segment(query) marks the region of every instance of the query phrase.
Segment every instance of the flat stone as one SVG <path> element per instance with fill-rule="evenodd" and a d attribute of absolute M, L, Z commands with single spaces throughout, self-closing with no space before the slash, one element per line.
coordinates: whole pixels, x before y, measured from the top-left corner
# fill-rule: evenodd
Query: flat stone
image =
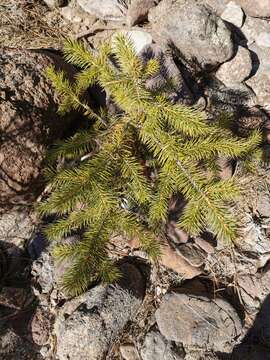
<path fill-rule="evenodd" d="M 176 252 L 176 250 L 172 248 L 168 245 L 163 245 L 161 250 L 160 263 L 164 266 L 174 271 L 180 275 L 185 279 L 191 279 L 201 274 L 202 272 L 199 267 L 194 266 L 190 264 L 184 256 L 180 255 L 180 253 Z"/>
<path fill-rule="evenodd" d="M 233 1 L 232 1 L 228 3 L 224 11 L 222 12 L 221 17 L 224 20 L 230 23 L 231 23 L 237 27 L 241 28 L 243 24 L 244 20 L 244 13 L 241 7 L 238 5 Z"/>
<path fill-rule="evenodd" d="M 239 46 L 236 56 L 231 60 L 221 65 L 216 73 L 216 77 L 221 81 L 227 86 L 229 87 L 234 84 L 242 82 L 248 78 L 251 73 L 252 69 L 252 62 L 251 55 L 248 49 L 243 47 Z"/>
<path fill-rule="evenodd" d="M 168 293 L 163 299 L 159 308 L 155 314 L 156 320 L 160 331 L 164 337 L 168 340 L 182 343 L 184 347 L 191 347 L 206 348 L 215 351 L 230 351 L 235 338 L 240 334 L 241 328 L 241 322 L 234 308 L 229 303 L 224 300 L 220 299 L 211 300 L 203 296 L 197 296 L 175 293 Z"/>

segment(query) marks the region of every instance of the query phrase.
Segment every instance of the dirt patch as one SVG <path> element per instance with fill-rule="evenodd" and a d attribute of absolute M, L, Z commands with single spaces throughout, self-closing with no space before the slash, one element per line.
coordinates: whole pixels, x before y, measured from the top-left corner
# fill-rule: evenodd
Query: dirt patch
<path fill-rule="evenodd" d="M 68 36 L 70 29 L 68 25 L 61 16 L 58 9 L 50 10 L 42 1 L 36 0 L 2 0 L 0 4 L 0 46 L 27 48 L 49 48 L 60 49 L 64 36 Z"/>

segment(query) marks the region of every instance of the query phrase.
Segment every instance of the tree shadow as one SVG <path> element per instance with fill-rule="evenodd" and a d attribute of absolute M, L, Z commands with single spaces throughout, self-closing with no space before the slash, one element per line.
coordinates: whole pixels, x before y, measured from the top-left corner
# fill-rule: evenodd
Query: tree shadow
<path fill-rule="evenodd" d="M 218 358 L 222 360 L 270 360 L 270 293 L 265 299 L 261 307 L 259 312 L 256 317 L 252 326 L 247 333 L 239 345 L 238 345 L 233 349 L 232 353 L 227 354 L 225 353 L 221 353 L 217 354 Z"/>

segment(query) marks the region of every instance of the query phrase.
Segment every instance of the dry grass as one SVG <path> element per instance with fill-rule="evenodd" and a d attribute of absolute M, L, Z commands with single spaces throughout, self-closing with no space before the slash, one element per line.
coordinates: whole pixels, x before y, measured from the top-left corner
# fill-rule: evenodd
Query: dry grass
<path fill-rule="evenodd" d="M 47 8 L 40 0 L 0 0 L 0 46 L 27 48 L 53 48 L 57 49 L 61 47 L 64 36 L 68 36 L 70 30 L 68 26 L 61 17 L 57 9 L 52 11 Z"/>

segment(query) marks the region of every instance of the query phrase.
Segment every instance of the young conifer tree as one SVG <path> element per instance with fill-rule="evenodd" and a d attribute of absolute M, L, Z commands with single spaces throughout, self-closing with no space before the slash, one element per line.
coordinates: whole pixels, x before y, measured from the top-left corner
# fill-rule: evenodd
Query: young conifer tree
<path fill-rule="evenodd" d="M 163 238 L 168 212 L 168 202 L 172 194 L 180 193 L 186 198 L 186 205 L 179 219 L 178 226 L 192 235 L 198 234 L 206 227 L 212 231 L 220 241 L 234 241 L 236 234 L 236 223 L 226 203 L 235 199 L 240 190 L 235 179 L 223 180 L 219 178 L 216 163 L 217 158 L 221 157 L 246 159 L 250 157 L 250 153 L 257 147 L 261 140 L 260 133 L 255 131 L 248 138 L 240 139 L 222 125 L 209 123 L 205 119 L 203 113 L 185 106 L 171 103 L 164 93 L 164 89 L 149 89 L 146 85 L 147 80 L 159 71 L 159 63 L 154 58 L 144 63 L 136 55 L 131 42 L 121 35 L 115 38 L 112 44 L 104 42 L 95 53 L 86 50 L 82 44 L 71 40 L 66 42 L 64 49 L 65 60 L 81 69 L 72 85 L 62 72 L 57 72 L 52 68 L 48 69 L 47 74 L 61 99 L 58 112 L 65 113 L 74 108 L 95 121 L 90 129 L 76 133 L 73 137 L 60 143 L 51 153 L 51 159 L 64 158 L 66 164 L 75 159 L 73 166 L 65 166 L 59 169 L 51 167 L 47 172 L 51 188 L 51 192 L 47 199 L 40 203 L 39 211 L 42 215 L 55 214 L 59 219 L 46 227 L 47 238 L 59 240 L 79 230 L 83 234 L 81 240 L 73 243 L 58 243 L 54 251 L 55 256 L 61 260 L 69 258 L 71 265 L 63 277 L 63 288 L 71 294 L 75 295 L 85 290 L 91 281 L 98 279 L 107 282 L 114 280 L 119 273 L 107 254 L 107 244 L 112 235 L 120 234 L 128 239 L 136 238 L 145 252 L 153 259 L 158 259 L 160 248 L 156 237 Z M 84 91 L 94 84 L 99 84 L 120 110 L 114 115 L 109 115 L 104 111 L 96 112 L 83 100 Z"/>

